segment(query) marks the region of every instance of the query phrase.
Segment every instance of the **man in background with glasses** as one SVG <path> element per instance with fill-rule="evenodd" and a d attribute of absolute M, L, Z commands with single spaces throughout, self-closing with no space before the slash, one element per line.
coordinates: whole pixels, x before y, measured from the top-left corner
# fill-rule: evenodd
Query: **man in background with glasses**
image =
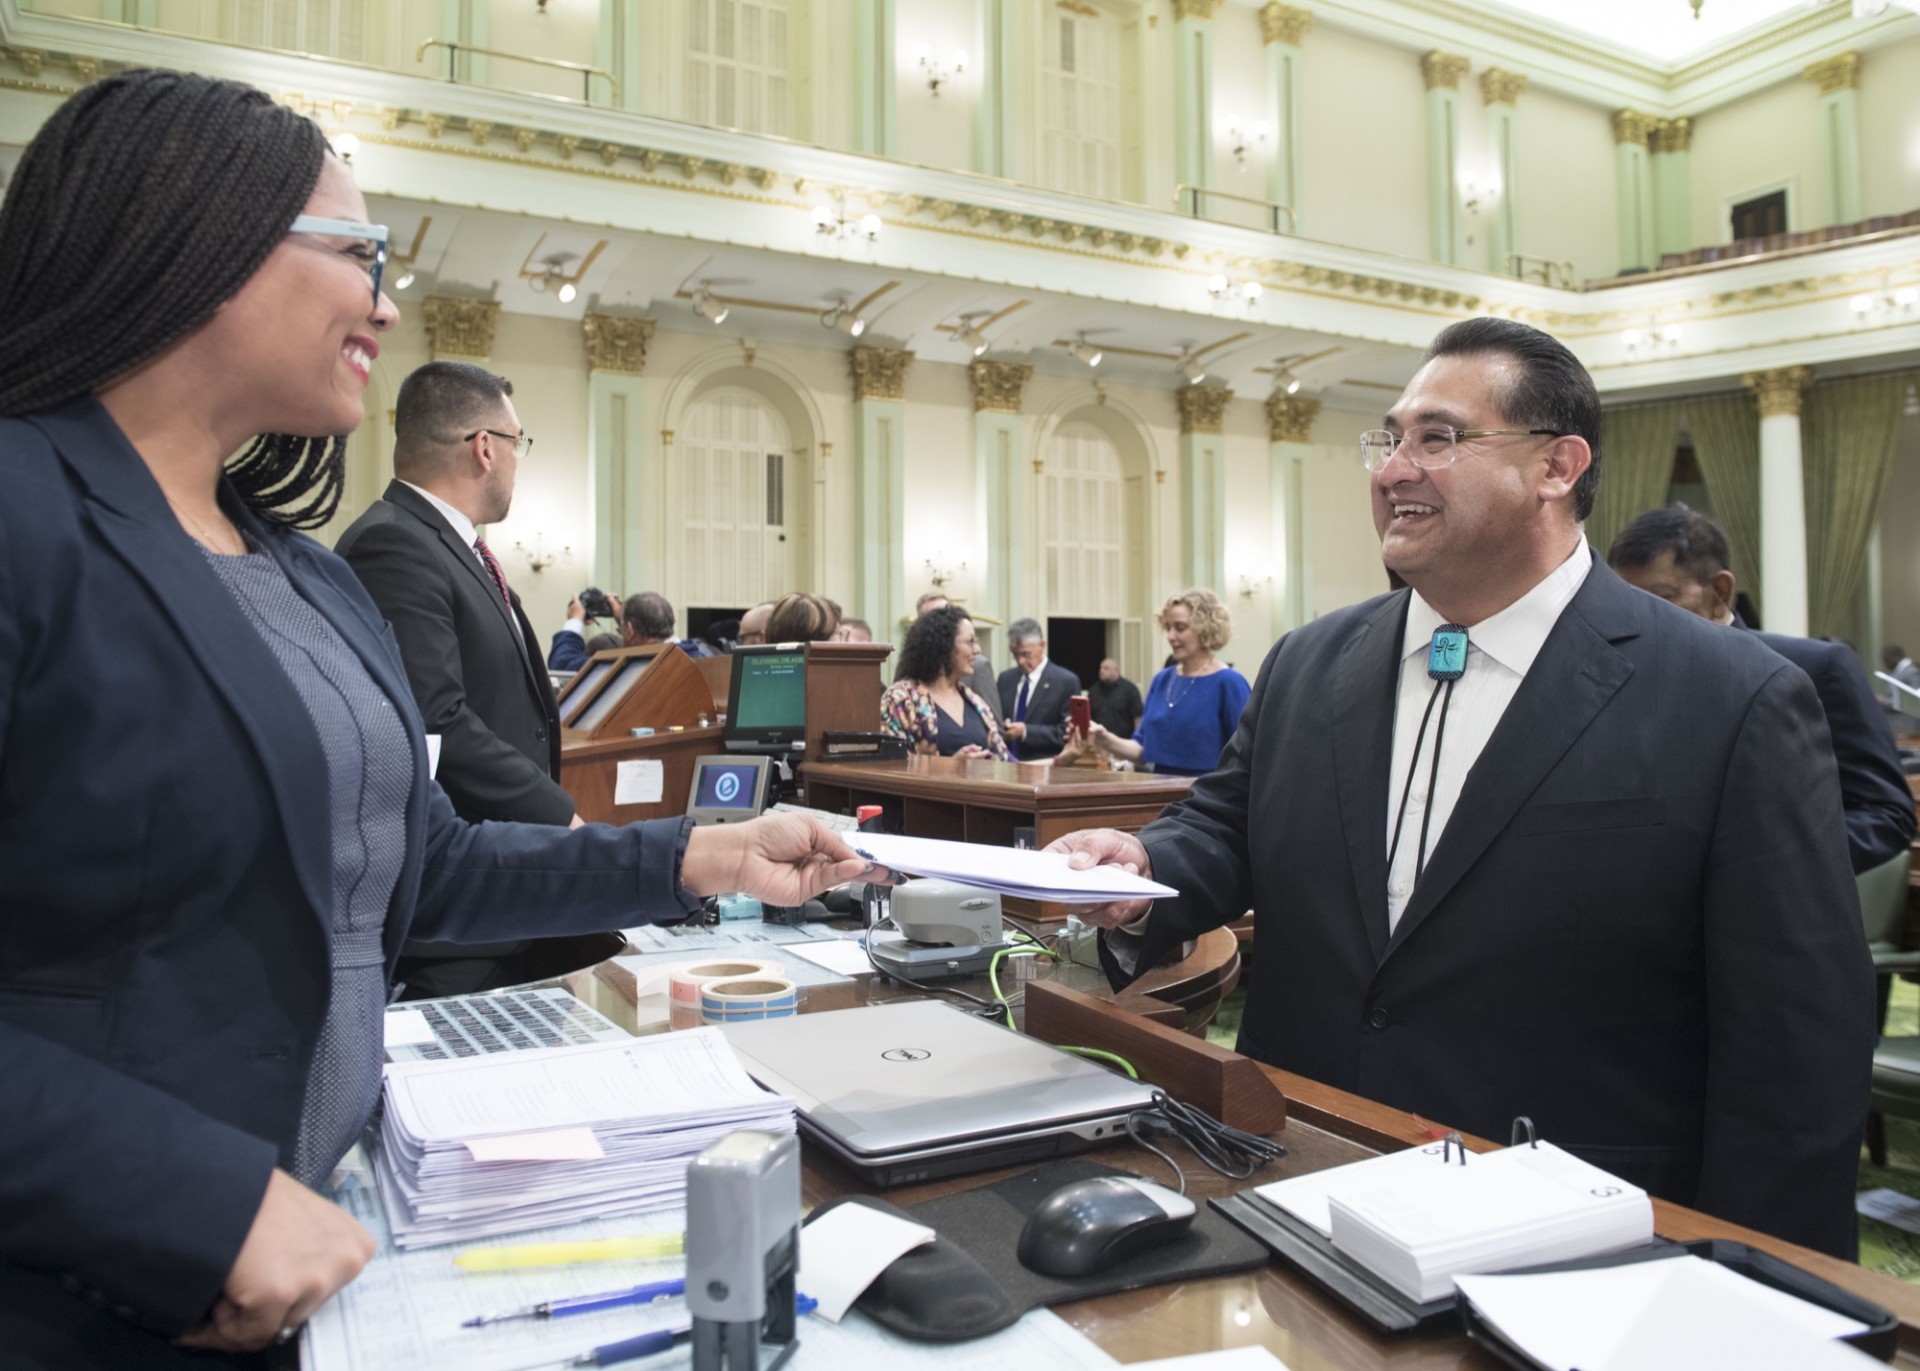
<path fill-rule="evenodd" d="M 1559 342 L 1518 322 L 1477 318 L 1445 329 L 1381 427 L 1359 440 L 1384 562 L 1408 587 L 1314 620 L 1275 644 L 1217 769 L 1136 837 L 1100 829 L 1056 843 L 1083 862 L 1130 863 L 1183 894 L 1089 910 L 1117 985 L 1200 933 L 1255 910 L 1257 948 L 1238 1047 L 1274 1065 L 1485 1137 L 1505 1138 L 1515 1115 L 1530 1115 L 1542 1135 L 1662 1197 L 1844 1257 L 1856 1246 L 1852 1199 L 1873 1043 L 1872 984 L 1825 721 L 1807 676 L 1748 636 L 1729 633 L 1633 589 L 1596 560 L 1582 533 L 1600 477 L 1600 402 L 1587 371 Z"/>
<path fill-rule="evenodd" d="M 540 644 L 482 530 L 507 517 L 519 462 L 533 446 L 512 404 L 512 382 L 471 364 L 438 360 L 416 370 L 401 384 L 394 411 L 394 480 L 343 535 L 335 549 L 354 569 L 394 631 L 432 748 L 439 741 L 435 776 L 462 818 L 566 825 L 578 822 L 573 799 L 559 786 L 560 723 Z M 495 988 L 577 968 L 618 951 L 617 934 L 532 942 L 461 946 L 409 942 L 395 970 L 409 999 Z"/>

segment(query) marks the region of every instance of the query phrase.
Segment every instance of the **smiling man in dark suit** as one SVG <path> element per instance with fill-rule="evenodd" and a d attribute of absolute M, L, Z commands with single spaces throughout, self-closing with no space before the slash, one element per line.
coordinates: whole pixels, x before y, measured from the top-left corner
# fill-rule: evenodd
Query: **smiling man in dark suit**
<path fill-rule="evenodd" d="M 1600 406 L 1586 369 L 1555 339 L 1511 320 L 1475 319 L 1445 329 L 1383 425 L 1360 443 L 1385 562 L 1409 587 L 1317 618 L 1274 646 L 1218 768 L 1137 837 L 1099 829 L 1059 841 L 1081 863 L 1128 863 L 1181 891 L 1179 898 L 1092 908 L 1111 976 L 1121 983 L 1179 944 L 1254 909 L 1258 947 L 1238 1047 L 1265 1062 L 1484 1136 L 1504 1139 L 1515 1115 L 1531 1115 L 1541 1134 L 1658 1195 L 1840 1256 L 1855 1249 L 1853 1195 L 1873 1044 L 1872 983 L 1825 721 L 1808 678 L 1749 634 L 1728 632 L 1631 588 L 1594 559 L 1581 531 L 1599 482 Z M 1434 648 L 1465 637 L 1466 659 L 1456 681 Z"/>
<path fill-rule="evenodd" d="M 438 360 L 414 371 L 402 385 L 395 405 L 395 480 L 341 537 L 335 551 L 350 564 L 394 630 L 427 733 L 441 740 L 436 778 L 462 819 L 577 825 L 574 800 L 559 786 L 560 726 L 538 639 L 478 527 L 498 522 L 509 512 L 519 460 L 532 446 L 512 404 L 512 382 L 470 364 Z M 471 945 L 409 943 L 396 971 L 410 998 L 491 988 L 575 968 L 618 950 L 618 936 L 592 935 L 533 943 Z"/>
<path fill-rule="evenodd" d="M 1038 760 L 1056 756 L 1065 747 L 1069 699 L 1080 692 L 1081 683 L 1076 674 L 1049 661 L 1044 630 L 1036 620 L 1023 617 L 1008 626 L 1007 639 L 1016 664 L 999 674 L 997 685 L 1004 732 L 1020 760 Z"/>

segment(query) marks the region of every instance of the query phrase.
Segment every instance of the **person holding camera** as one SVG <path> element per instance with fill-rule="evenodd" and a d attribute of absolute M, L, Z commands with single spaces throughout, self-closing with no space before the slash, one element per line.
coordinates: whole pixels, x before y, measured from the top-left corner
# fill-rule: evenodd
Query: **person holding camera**
<path fill-rule="evenodd" d="M 568 620 L 552 635 L 547 662 L 549 669 L 556 672 L 578 671 L 595 652 L 621 646 L 624 642 L 624 624 L 620 602 L 598 587 L 588 586 L 568 603 Z"/>

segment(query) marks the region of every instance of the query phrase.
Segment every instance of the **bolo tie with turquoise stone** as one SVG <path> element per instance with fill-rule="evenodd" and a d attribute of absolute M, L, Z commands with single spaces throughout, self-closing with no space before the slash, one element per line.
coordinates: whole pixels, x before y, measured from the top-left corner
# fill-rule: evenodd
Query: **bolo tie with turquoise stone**
<path fill-rule="evenodd" d="M 1438 702 L 1439 718 L 1435 731 L 1435 748 L 1431 757 L 1429 785 L 1421 823 L 1414 881 L 1416 886 L 1424 871 L 1444 727 L 1454 685 L 1463 676 L 1468 654 L 1468 631 L 1464 626 L 1444 623 L 1434 631 L 1430 643 L 1426 670 L 1434 684 L 1416 736 L 1415 751 L 1411 760 L 1391 839 L 1386 868 L 1390 879 L 1409 800 L 1413 779 L 1417 772 L 1426 732 Z"/>

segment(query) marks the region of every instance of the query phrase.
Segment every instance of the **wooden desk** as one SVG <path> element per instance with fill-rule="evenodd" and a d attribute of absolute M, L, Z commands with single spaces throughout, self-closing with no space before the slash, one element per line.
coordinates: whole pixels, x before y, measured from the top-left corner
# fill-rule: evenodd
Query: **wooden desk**
<path fill-rule="evenodd" d="M 599 740 L 563 740 L 559 783 L 575 801 L 577 812 L 584 821 L 625 824 L 648 819 L 676 817 L 685 813 L 696 757 L 723 752 L 722 731 L 718 726 L 659 732 L 648 737 L 616 737 Z M 658 802 L 643 804 L 616 804 L 619 765 L 630 761 L 658 761 L 662 767 L 662 786 Z"/>
<path fill-rule="evenodd" d="M 1055 1307 L 1055 1312 L 1117 1358 L 1130 1362 L 1243 1345 L 1266 1345 L 1294 1371 L 1492 1371 L 1500 1364 L 1458 1333 L 1381 1335 L 1327 1294 L 1310 1278 L 1277 1259 L 1254 1271 L 1160 1286 Z M 1200 1200 L 1431 1140 L 1424 1124 L 1413 1116 L 1274 1068 L 1261 1068 L 1286 1095 L 1289 1124 L 1278 1136 L 1289 1152 L 1248 1182 L 1230 1182 L 1212 1173 L 1180 1148 L 1175 1154 L 1187 1171 L 1189 1190 Z M 1920 1369 L 1920 1288 L 1664 1202 L 1655 1202 L 1656 1231 L 1671 1239 L 1730 1238 L 1765 1249 L 1894 1311 L 1901 1320 L 1901 1349 L 1893 1365 Z M 804 1149 L 803 1204 L 807 1207 L 870 1188 L 831 1159 L 808 1147 Z M 902 1207 L 998 1180 L 1027 1168 L 1019 1166 L 887 1191 L 886 1199 Z M 1135 1147 L 1115 1147 L 1081 1155 L 1164 1183 L 1171 1179 L 1161 1162 Z M 582 972 L 570 981 L 604 1012 L 608 988 Z M 1467 1144 L 1477 1152 L 1496 1145 L 1470 1136 Z"/>

